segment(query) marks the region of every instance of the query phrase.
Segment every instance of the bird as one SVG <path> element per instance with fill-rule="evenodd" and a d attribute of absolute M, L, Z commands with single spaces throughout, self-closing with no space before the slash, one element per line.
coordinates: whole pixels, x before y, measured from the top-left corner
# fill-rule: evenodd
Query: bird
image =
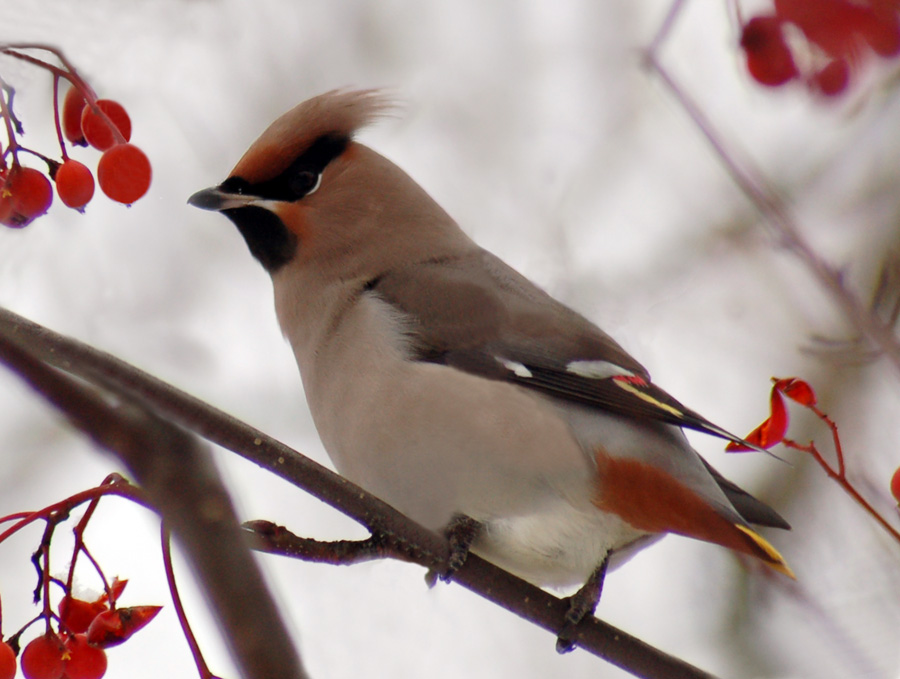
<path fill-rule="evenodd" d="M 715 544 L 755 558 L 785 576 L 795 577 L 784 558 L 752 525 L 788 529 L 788 523 L 774 510 L 724 478 L 690 446 L 684 428 L 738 442 L 743 441 L 688 408 L 653 383 L 647 370 L 608 334 L 474 242 L 425 190 L 397 165 L 355 138 L 360 130 L 395 111 L 395 100 L 378 89 L 338 89 L 307 99 L 274 121 L 242 156 L 224 182 L 190 196 L 190 205 L 222 214 L 235 224 L 252 254 L 272 278 L 277 321 L 293 351 L 316 429 L 338 472 L 426 527 L 447 534 L 453 547 L 446 577 L 462 565 L 470 551 L 538 586 L 577 589 L 560 629 L 558 650 L 571 650 L 570 629 L 595 610 L 607 571 L 669 532 Z"/>

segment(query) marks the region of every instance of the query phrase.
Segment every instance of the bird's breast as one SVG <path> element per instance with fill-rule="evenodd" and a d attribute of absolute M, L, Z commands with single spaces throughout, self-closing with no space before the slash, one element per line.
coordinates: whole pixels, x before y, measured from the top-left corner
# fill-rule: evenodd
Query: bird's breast
<path fill-rule="evenodd" d="M 450 367 L 413 360 L 409 348 L 409 324 L 398 311 L 375 295 L 364 294 L 317 332 L 302 320 L 304 342 L 297 343 L 290 327 L 284 329 L 294 345 L 310 409 L 323 444 L 340 472 L 432 529 L 443 527 L 456 511 L 481 519 L 527 512 L 559 496 L 590 505 L 592 464 L 555 408 L 540 397 L 514 385 L 470 375 Z"/>

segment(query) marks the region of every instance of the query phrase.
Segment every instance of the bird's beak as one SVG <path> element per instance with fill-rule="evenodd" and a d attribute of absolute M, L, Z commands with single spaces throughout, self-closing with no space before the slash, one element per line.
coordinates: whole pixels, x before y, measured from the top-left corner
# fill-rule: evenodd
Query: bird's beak
<path fill-rule="evenodd" d="M 221 211 L 257 205 L 261 202 L 260 198 L 257 196 L 225 192 L 218 187 L 213 187 L 196 192 L 187 200 L 188 204 L 201 209 L 213 211 Z"/>

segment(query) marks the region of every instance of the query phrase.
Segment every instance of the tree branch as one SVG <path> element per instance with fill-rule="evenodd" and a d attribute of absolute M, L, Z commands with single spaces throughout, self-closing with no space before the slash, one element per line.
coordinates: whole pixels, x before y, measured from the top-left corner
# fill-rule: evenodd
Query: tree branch
<path fill-rule="evenodd" d="M 171 526 L 195 571 L 244 677 L 255 679 L 306 677 L 293 643 L 240 530 L 234 509 L 207 450 L 195 437 L 153 413 L 138 400 L 126 397 L 114 405 L 92 390 L 38 359 L 25 347 L 21 334 L 14 339 L 0 332 L 0 359 L 100 446 L 115 454 L 131 471 L 167 524 Z"/>
<path fill-rule="evenodd" d="M 449 546 L 444 538 L 414 522 L 374 496 L 282 443 L 199 400 L 112 356 L 72 339 L 60 335 L 0 307 L 0 335 L 16 339 L 49 364 L 110 390 L 141 401 L 160 415 L 257 464 L 316 497 L 367 527 L 378 543 L 391 545 L 389 550 L 430 569 L 444 570 L 449 554 Z M 453 581 L 555 635 L 563 626 L 568 603 L 504 571 L 475 555 L 471 555 L 455 574 Z M 572 633 L 572 643 L 639 677 L 674 679 L 714 679 L 711 675 L 660 651 L 610 625 L 592 617 L 581 622 Z"/>

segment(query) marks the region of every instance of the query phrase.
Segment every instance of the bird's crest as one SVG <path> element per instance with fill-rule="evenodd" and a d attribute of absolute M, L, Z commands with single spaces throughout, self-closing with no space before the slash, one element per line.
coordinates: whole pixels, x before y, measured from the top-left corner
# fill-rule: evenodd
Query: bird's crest
<path fill-rule="evenodd" d="M 303 102 L 281 116 L 270 125 L 244 155 L 231 172 L 230 176 L 242 178 L 252 184 L 266 181 L 278 175 L 283 171 L 318 139 L 325 136 L 343 137 L 349 140 L 355 132 L 396 107 L 396 103 L 381 90 L 367 89 L 363 90 L 333 90 Z"/>

